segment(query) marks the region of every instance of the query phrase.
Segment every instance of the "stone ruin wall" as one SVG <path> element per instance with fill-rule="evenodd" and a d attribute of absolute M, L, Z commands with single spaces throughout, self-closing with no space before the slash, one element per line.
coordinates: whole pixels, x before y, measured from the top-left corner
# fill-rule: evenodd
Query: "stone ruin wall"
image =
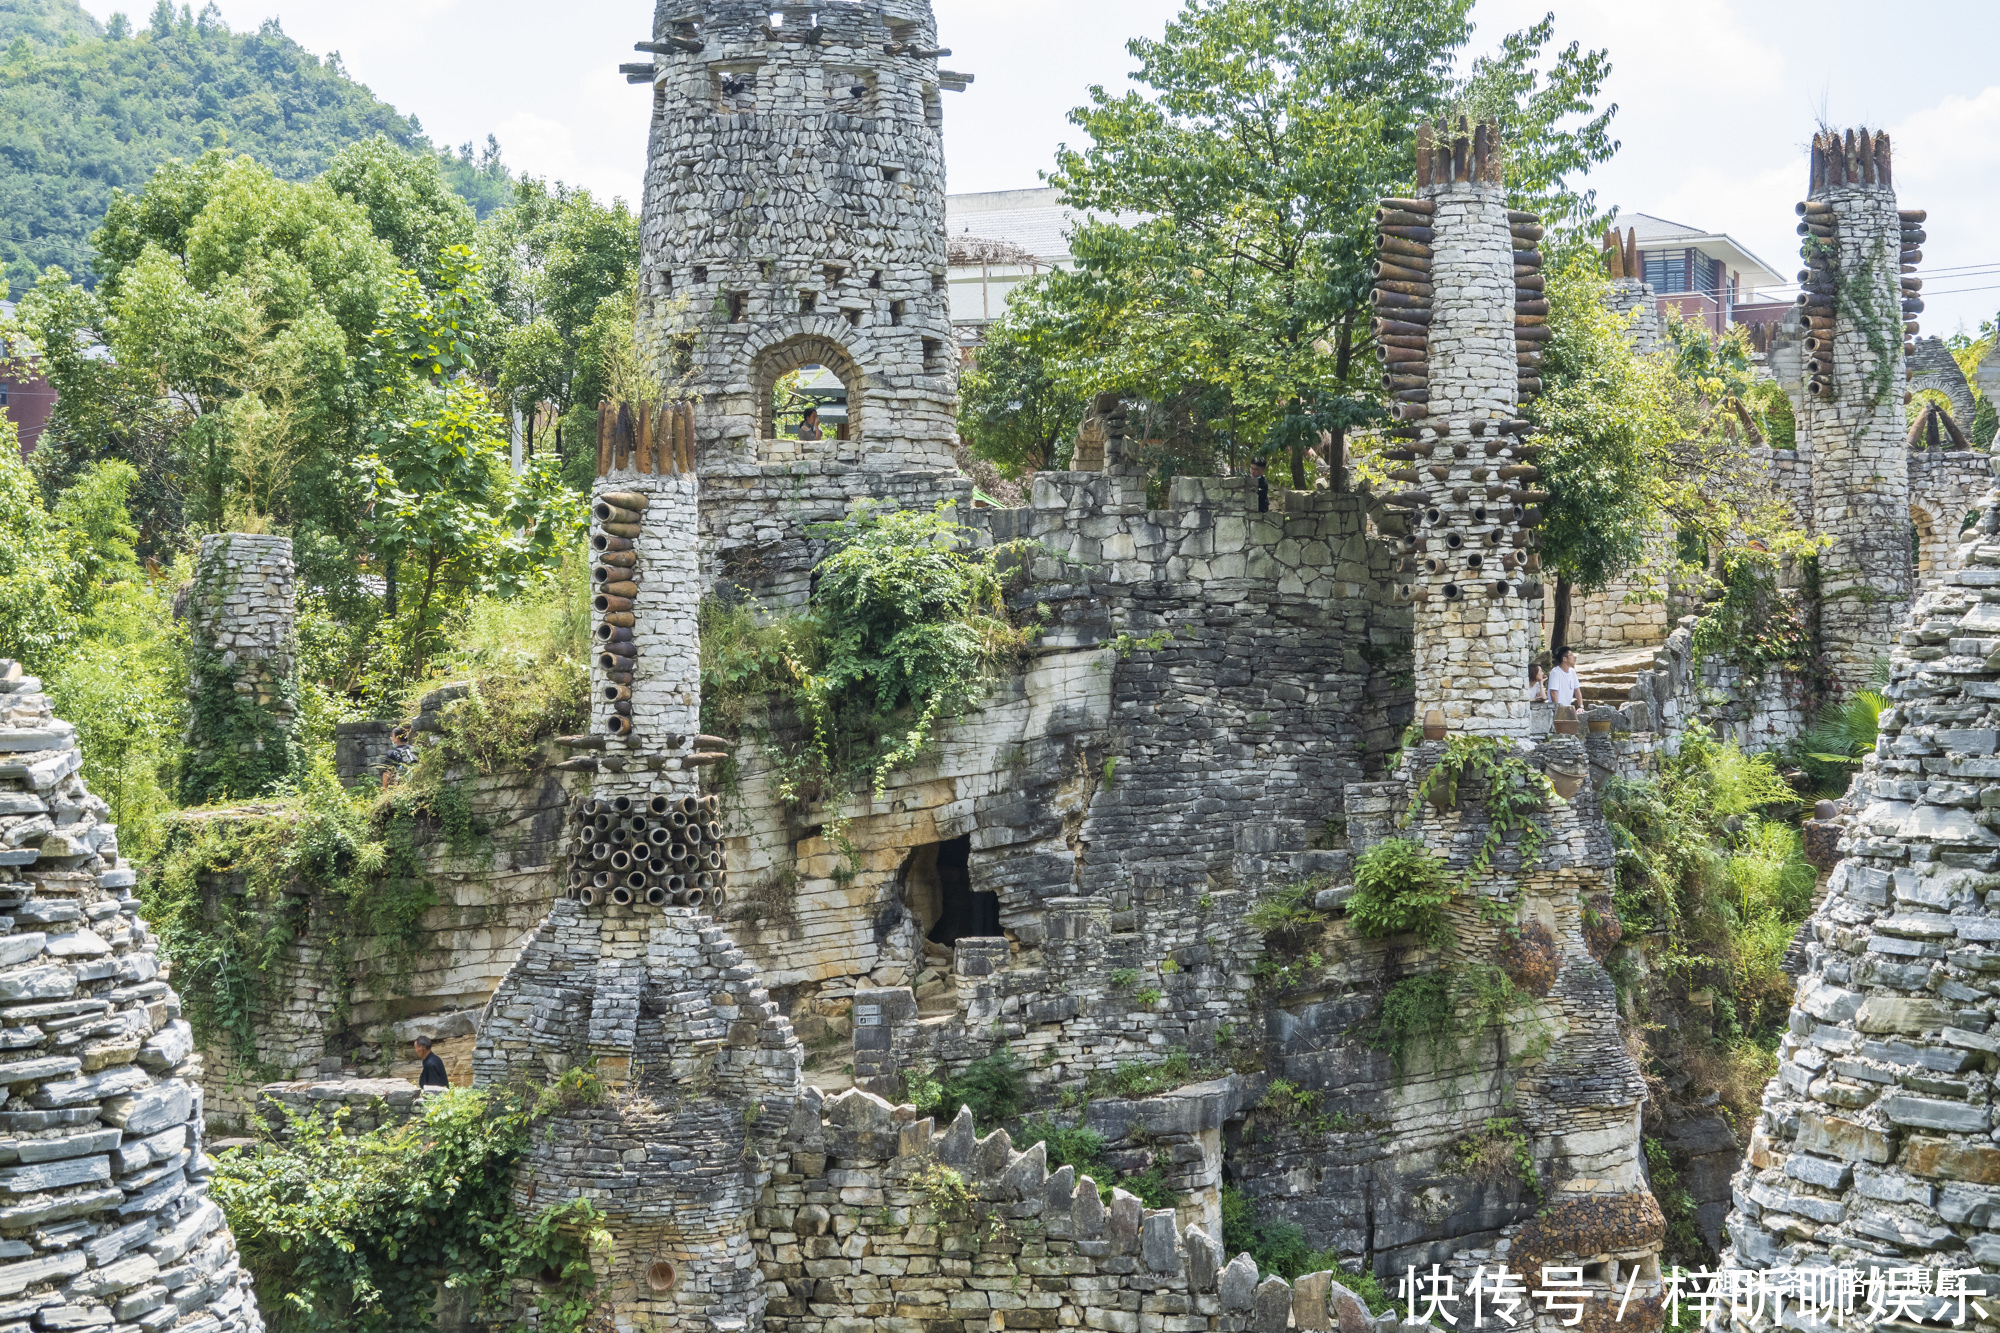
<path fill-rule="evenodd" d="M 477 1016 L 528 936 L 560 894 L 565 871 L 558 849 L 576 780 L 547 767 L 486 777 L 449 773 L 481 834 L 469 845 L 456 846 L 443 831 L 420 823 L 413 851 L 441 902 L 424 914 L 411 941 L 358 934 L 341 951 L 330 948 L 323 921 L 313 921 L 284 949 L 270 982 L 270 1002 L 254 1012 L 255 1056 L 247 1063 L 227 1041 L 203 1046 L 201 1078 L 208 1118 L 221 1130 L 247 1131 L 262 1085 L 271 1080 L 414 1075 L 409 1043 L 419 1034 L 433 1038 L 455 1084 L 470 1082 L 472 1033 Z M 241 876 L 214 876 L 203 887 L 216 897 L 246 892 Z M 329 1022 L 344 995 L 348 1016 L 337 1028 Z M 415 725 L 435 724 L 435 712 L 420 711 Z M 230 818 L 228 809 L 183 818 Z"/>
<path fill-rule="evenodd" d="M 1183 914 L 1201 893 L 1253 892 L 1326 834 L 1343 783 L 1363 777 L 1409 720 L 1408 686 L 1395 665 L 1407 650 L 1410 612 L 1395 599 L 1396 557 L 1368 533 L 1362 497 L 1277 491 L 1265 515 L 1242 479 L 1180 479 L 1171 509 L 1147 511 L 1142 481 L 1113 474 L 1042 473 L 1028 510 L 975 512 L 969 518 L 984 540 L 1039 542 L 1020 601 L 1052 612 L 1023 673 L 1002 684 L 979 711 L 950 729 L 931 757 L 892 777 L 883 797 L 856 803 L 846 832 L 866 858 L 853 878 L 819 830 L 798 823 L 772 796 L 771 757 L 755 742 L 743 745 L 730 801 L 738 890 L 780 883 L 770 920 L 738 921 L 746 946 L 767 965 L 775 988 L 855 984 L 876 973 L 911 975 L 923 961 L 917 934 L 935 924 L 904 904 L 910 851 L 968 835 L 976 888 L 998 894 L 1001 926 L 1031 948 L 1044 939 L 1039 917 L 1047 900 L 1097 895 L 1129 930 L 1141 915 Z"/>
<path fill-rule="evenodd" d="M 750 1234 L 772 1293 L 763 1324 L 774 1333 L 830 1333 L 841 1328 L 910 1326 L 1045 1329 L 1085 1327 L 1134 1333 L 1143 1328 L 1284 1333 L 1288 1328 L 1362 1330 L 1399 1326 L 1393 1312 L 1378 1319 L 1328 1272 L 1263 1280 L 1247 1254 L 1229 1260 L 1214 1229 L 1183 1223 L 1172 1210 L 1149 1210 L 1122 1189 L 1103 1202 L 1096 1182 L 1068 1167 L 1050 1172 L 1040 1143 L 1018 1153 L 1003 1129 L 977 1140 L 969 1110 L 946 1129 L 867 1093 L 851 1092 L 825 1101 L 811 1089 L 799 1101 Z M 947 1201 L 935 1185 L 940 1166 L 958 1174 L 965 1197 Z"/>
<path fill-rule="evenodd" d="M 0 1113 L 0 1326 L 10 1329 L 179 1328 L 215 1333 L 262 1333 L 251 1284 L 219 1208 L 208 1197 L 200 1058 L 132 892 L 137 872 L 122 859 L 106 804 L 86 789 L 73 727 L 55 718 L 39 681 L 0 660 L 0 946 L 0 1079 L 7 1091 Z"/>

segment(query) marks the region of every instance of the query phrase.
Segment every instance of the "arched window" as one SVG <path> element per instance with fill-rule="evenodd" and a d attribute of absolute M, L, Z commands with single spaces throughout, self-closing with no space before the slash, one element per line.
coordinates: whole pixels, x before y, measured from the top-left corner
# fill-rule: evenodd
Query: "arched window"
<path fill-rule="evenodd" d="M 846 438 L 851 441 L 861 439 L 864 422 L 864 380 L 859 368 L 845 348 L 830 339 L 816 335 L 804 335 L 787 340 L 759 354 L 752 363 L 751 384 L 753 399 L 759 414 L 758 435 L 762 441 L 778 439 L 778 406 L 774 401 L 774 392 L 782 379 L 790 373 L 818 366 L 836 378 L 846 390 Z M 835 438 L 835 431 L 828 430 L 826 438 Z"/>

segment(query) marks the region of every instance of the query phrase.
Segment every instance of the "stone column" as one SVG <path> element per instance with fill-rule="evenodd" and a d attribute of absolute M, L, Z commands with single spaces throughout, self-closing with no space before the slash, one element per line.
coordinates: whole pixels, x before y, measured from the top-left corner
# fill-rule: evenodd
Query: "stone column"
<path fill-rule="evenodd" d="M 1805 292 L 1807 383 L 1798 429 L 1812 450 L 1813 530 L 1827 544 L 1819 558 L 1821 641 L 1844 689 L 1866 688 L 1875 659 L 1887 654 L 1914 595 L 1905 407 L 1904 312 L 1900 278 L 1904 233 L 1891 180 L 1888 137 L 1864 132 L 1816 137 L 1811 197 L 1800 207 L 1809 274 Z"/>
<path fill-rule="evenodd" d="M 592 531 L 596 653 L 593 660 L 591 757 L 581 762 L 596 772 L 592 793 L 573 813 L 569 891 L 588 906 L 717 908 L 724 901 L 715 800 L 698 796 L 698 768 L 724 756 L 697 748 L 700 696 L 698 511 L 700 486 L 693 470 L 694 413 L 691 404 L 604 409 Z"/>
<path fill-rule="evenodd" d="M 188 756 L 180 782 L 180 799 L 189 804 L 262 796 L 291 771 L 295 742 L 297 682 L 294 571 L 289 538 L 226 532 L 204 536 L 187 605 L 190 630 L 190 655 Z"/>
<path fill-rule="evenodd" d="M 1545 317 L 1534 247 L 1541 231 L 1527 215 L 1510 215 L 1491 129 L 1480 125 L 1469 143 L 1463 129 L 1455 143 L 1423 141 L 1418 199 L 1385 201 L 1377 303 L 1389 374 L 1408 445 L 1389 456 L 1416 464 L 1391 475 L 1414 486 L 1394 499 L 1414 512 L 1410 595 L 1419 603 L 1415 634 L 1418 716 L 1441 713 L 1449 729 L 1480 735 L 1526 737 L 1532 728 L 1525 680 L 1538 637 L 1540 586 L 1532 525 L 1541 492 L 1519 489 L 1538 475 L 1529 462 L 1537 450 L 1523 441 L 1529 424 L 1517 418 L 1524 377 L 1531 388 L 1538 353 L 1517 351 L 1517 304 L 1538 329 Z M 1534 286 L 1517 290 L 1517 272 Z"/>

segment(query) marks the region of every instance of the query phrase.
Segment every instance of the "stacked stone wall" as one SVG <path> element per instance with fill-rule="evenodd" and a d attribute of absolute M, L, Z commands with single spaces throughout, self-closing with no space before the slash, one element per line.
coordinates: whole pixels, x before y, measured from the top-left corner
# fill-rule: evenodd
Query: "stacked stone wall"
<path fill-rule="evenodd" d="M 205 1155 L 199 1056 L 132 892 L 137 873 L 121 857 L 106 805 L 84 787 L 73 728 L 55 718 L 38 680 L 0 660 L 0 919 L 0 1079 L 8 1091 L 0 1110 L 0 1327 L 50 1329 L 183 1327 L 221 1333 L 261 1333 L 263 1322 L 221 1211 L 206 1195 L 213 1164 Z"/>
<path fill-rule="evenodd" d="M 456 1067 L 473 1015 L 484 1005 L 527 937 L 562 892 L 564 871 L 561 847 L 573 782 L 545 767 L 484 778 L 467 772 L 446 775 L 466 800 L 469 816 L 484 832 L 471 842 L 456 843 L 439 828 L 420 824 L 411 850 L 441 901 L 422 916 L 410 938 L 347 933 L 336 947 L 330 921 L 317 913 L 278 958 L 269 982 L 269 1001 L 252 1012 L 256 1056 L 246 1063 L 227 1041 L 204 1046 L 201 1073 L 207 1115 L 219 1128 L 246 1129 L 261 1085 L 271 1080 L 312 1078 L 336 1072 L 386 1076 L 410 1059 L 408 1042 L 419 1033 L 448 1044 L 441 1053 Z M 202 887 L 217 901 L 247 891 L 241 875 L 211 877 Z M 228 819 L 239 815 L 227 810 L 181 816 L 187 819 Z M 269 817 L 254 807 L 239 812 L 246 820 Z"/>
<path fill-rule="evenodd" d="M 2000 970 L 2000 929 L 1990 894 L 2000 862 L 1996 700 L 2000 695 L 2000 511 L 1993 494 L 1963 553 L 1963 565 L 1921 598 L 1899 640 L 1878 747 L 1849 796 L 1841 854 L 1822 905 L 1807 924 L 1806 967 L 1733 1197 L 1728 1258 L 1745 1267 L 1869 1264 L 1985 1267 L 2000 1261 L 1999 1155 L 1993 1147 L 1994 973 Z"/>
<path fill-rule="evenodd" d="M 905 982 L 923 967 L 923 948 L 899 883 L 913 849 L 970 835 L 973 890 L 998 893 L 1002 928 L 1030 949 L 1049 938 L 1043 918 L 1059 900 L 1096 898 L 1115 932 L 1148 931 L 1163 951 L 1216 933 L 1196 909 L 1201 897 L 1247 892 L 1298 869 L 1300 855 L 1327 841 L 1343 783 L 1365 776 L 1409 720 L 1408 684 L 1395 665 L 1407 646 L 1409 611 L 1395 600 L 1396 557 L 1369 533 L 1364 498 L 1275 491 L 1267 514 L 1243 480 L 1182 479 L 1170 510 L 1148 510 L 1138 481 L 1107 474 L 1041 474 L 1031 510 L 975 513 L 971 521 L 994 542 L 1033 542 L 1021 608 L 1047 607 L 1051 616 L 1023 673 L 1000 682 L 978 712 L 951 727 L 930 756 L 891 777 L 881 798 L 850 803 L 843 835 L 860 851 L 858 868 L 816 826 L 801 826 L 776 798 L 772 746 L 754 741 L 739 749 L 734 791 L 726 794 L 737 899 L 759 904 L 733 923 L 776 987 L 793 990 Z"/>

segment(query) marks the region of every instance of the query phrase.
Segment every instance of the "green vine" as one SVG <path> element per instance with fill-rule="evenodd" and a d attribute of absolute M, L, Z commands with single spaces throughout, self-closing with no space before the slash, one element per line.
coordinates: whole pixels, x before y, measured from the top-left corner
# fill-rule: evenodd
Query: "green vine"
<path fill-rule="evenodd" d="M 1491 873 L 1494 855 L 1502 849 L 1509 834 L 1518 834 L 1517 850 L 1523 867 L 1536 861 L 1548 835 L 1534 816 L 1561 801 L 1546 775 L 1502 739 L 1467 735 L 1449 736 L 1443 755 L 1419 783 L 1399 824 L 1406 828 L 1425 804 L 1440 796 L 1446 804 L 1456 803 L 1459 784 L 1468 772 L 1486 783 L 1485 809 L 1488 822 L 1479 848 L 1461 879 L 1460 892 L 1468 890 L 1476 877 Z"/>
<path fill-rule="evenodd" d="M 285 677 L 250 682 L 267 690 L 267 698 L 236 688 L 247 676 L 240 663 L 225 663 L 223 654 L 210 649 L 190 649 L 189 735 L 191 742 L 182 766 L 177 794 L 183 806 L 260 797 L 276 788 L 292 771 L 297 757 L 294 728 L 279 719 L 298 715 L 297 682 Z"/>
<path fill-rule="evenodd" d="M 792 808 L 805 811 L 866 784 L 879 796 L 893 772 L 918 760 L 934 743 L 941 729 L 972 706 L 998 671 L 1017 662 L 1048 613 L 1045 607 L 1010 612 L 1005 596 L 1010 576 L 1026 567 L 1026 542 L 975 550 L 968 530 L 948 518 L 943 505 L 933 513 L 861 510 L 842 523 L 815 526 L 811 533 L 833 547 L 818 567 L 811 604 L 803 614 L 771 615 L 758 606 L 707 599 L 700 610 L 704 726 L 716 735 L 750 732 L 772 751 L 777 796 Z M 772 724 L 760 729 L 752 722 L 754 702 L 777 703 Z"/>
<path fill-rule="evenodd" d="M 1809 264 L 1822 261 L 1836 280 L 1836 314 L 1861 333 L 1874 359 L 1865 384 L 1868 409 L 1877 408 L 1892 388 L 1900 358 L 1901 311 L 1893 305 L 1885 310 L 1880 296 L 1885 277 L 1892 271 L 1887 256 L 1887 236 L 1877 240 L 1874 252 L 1853 269 L 1841 264 L 1838 245 L 1809 236 L 1801 249 Z M 1900 334 L 1892 346 L 1887 331 L 1894 327 Z"/>
<path fill-rule="evenodd" d="M 392 977 L 408 977 L 424 914 L 441 900 L 424 869 L 420 845 L 436 830 L 455 838 L 476 839 L 479 828 L 457 787 L 439 792 L 442 811 L 417 789 L 397 788 L 377 800 L 342 789 L 328 767 L 320 766 L 292 791 L 271 802 L 224 811 L 191 812 L 166 822 L 160 851 L 140 892 L 198 1040 L 225 1043 L 255 1075 L 274 1076 L 256 1054 L 256 1033 L 294 943 L 310 934 L 322 945 L 320 964 L 334 992 L 330 1026 L 342 1026 L 351 1007 L 354 984 L 351 948 L 363 936 L 385 942 Z"/>

